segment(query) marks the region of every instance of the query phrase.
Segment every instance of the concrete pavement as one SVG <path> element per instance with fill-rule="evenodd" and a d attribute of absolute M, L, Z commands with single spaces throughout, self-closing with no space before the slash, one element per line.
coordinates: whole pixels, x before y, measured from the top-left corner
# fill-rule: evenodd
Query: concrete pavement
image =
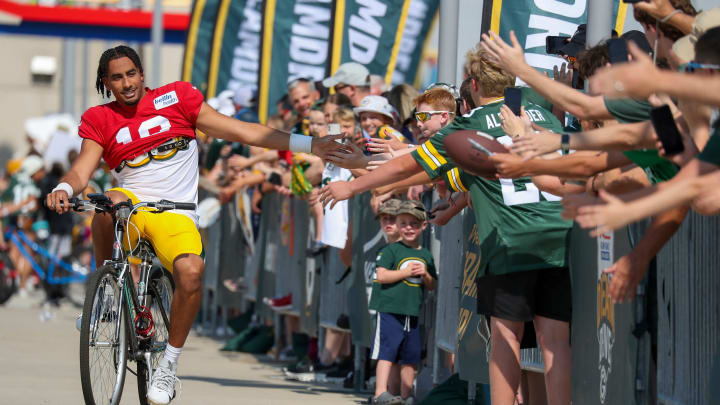
<path fill-rule="evenodd" d="M 37 293 L 26 298 L 14 297 L 4 306 L 0 306 L 0 405 L 21 404 L 83 404 L 78 365 L 79 333 L 75 328 L 75 318 L 82 310 L 68 302 L 45 313 L 40 304 L 43 295 Z M 298 383 L 284 380 L 279 364 L 257 360 L 254 356 L 241 353 L 219 352 L 221 342 L 192 333 L 180 359 L 178 375 L 183 385 L 181 398 L 172 403 L 209 405 L 242 404 L 274 405 L 307 403 L 318 404 L 355 404 L 363 402 L 367 397 L 335 386 Z M 121 404 L 137 404 L 136 377 L 128 372 Z"/>

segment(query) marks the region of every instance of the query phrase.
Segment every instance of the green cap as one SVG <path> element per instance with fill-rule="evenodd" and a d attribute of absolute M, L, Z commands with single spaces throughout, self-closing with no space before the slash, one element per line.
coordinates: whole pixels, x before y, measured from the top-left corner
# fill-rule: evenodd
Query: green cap
<path fill-rule="evenodd" d="M 404 214 L 408 214 L 413 216 L 422 221 L 426 221 L 426 214 L 424 205 L 421 202 L 413 200 L 408 200 L 402 202 L 399 207 L 396 215 Z"/>

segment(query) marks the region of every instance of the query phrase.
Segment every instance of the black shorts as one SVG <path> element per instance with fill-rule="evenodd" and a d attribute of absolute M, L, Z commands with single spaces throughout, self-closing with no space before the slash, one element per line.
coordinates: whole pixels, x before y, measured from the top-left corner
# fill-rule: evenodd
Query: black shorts
<path fill-rule="evenodd" d="M 554 268 L 512 273 L 501 275 L 488 275 L 477 279 L 477 311 L 481 314 L 507 320 L 524 322 L 531 321 L 535 315 L 567 322 L 571 320 L 572 308 L 571 285 L 570 276 L 568 268 Z"/>

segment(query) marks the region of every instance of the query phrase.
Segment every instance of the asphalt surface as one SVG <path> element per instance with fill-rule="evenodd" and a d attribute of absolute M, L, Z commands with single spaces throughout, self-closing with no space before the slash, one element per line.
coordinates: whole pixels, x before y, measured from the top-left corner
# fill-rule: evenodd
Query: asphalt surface
<path fill-rule="evenodd" d="M 83 404 L 79 373 L 79 333 L 75 327 L 75 321 L 82 308 L 66 300 L 57 309 L 42 305 L 42 293 L 38 290 L 27 297 L 15 296 L 0 308 L 0 404 Z M 182 393 L 172 404 L 210 405 L 239 404 L 261 404 L 265 405 L 310 403 L 317 404 L 359 404 L 367 398 L 336 386 L 293 382 L 284 379 L 280 364 L 242 353 L 219 352 L 222 341 L 200 336 L 193 332 L 183 350 L 179 363 L 178 376 L 182 383 Z M 121 404 L 138 404 L 136 377 L 128 372 Z M 76 288 L 74 294 L 78 303 L 82 293 Z"/>

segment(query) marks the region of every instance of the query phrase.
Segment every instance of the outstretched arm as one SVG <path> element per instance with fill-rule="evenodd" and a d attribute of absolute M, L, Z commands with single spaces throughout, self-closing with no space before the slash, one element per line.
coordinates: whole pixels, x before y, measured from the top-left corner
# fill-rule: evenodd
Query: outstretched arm
<path fill-rule="evenodd" d="M 333 182 L 324 187 L 320 194 L 320 201 L 325 207 L 330 203 L 332 208 L 339 201 L 346 200 L 357 194 L 385 185 L 391 184 L 411 176 L 422 171 L 421 167 L 415 160 L 412 155 L 403 155 L 388 162 L 377 169 L 350 182 L 339 181 Z"/>
<path fill-rule="evenodd" d="M 552 79 L 546 76 L 526 63 L 522 47 L 519 43 L 513 31 L 510 32 L 511 45 L 507 44 L 494 31 L 482 35 L 481 46 L 495 58 L 503 69 L 522 79 L 526 83 L 554 105 L 581 119 L 613 119 L 606 107 L 603 98 L 599 96 L 590 96 Z"/>
<path fill-rule="evenodd" d="M 219 113 L 207 104 L 203 102 L 196 121 L 197 128 L 209 136 L 234 142 L 238 142 L 254 146 L 259 146 L 279 150 L 290 150 L 290 133 L 273 129 L 261 124 L 245 122 L 231 118 Z M 343 137 L 340 135 L 311 139 L 311 149 L 312 153 L 324 158 L 331 152 L 345 150 L 344 146 L 334 141 Z"/>
<path fill-rule="evenodd" d="M 686 205 L 707 190 L 715 188 L 720 184 L 720 172 L 717 166 L 695 159 L 686 166 L 671 180 L 638 191 L 617 196 L 601 191 L 600 195 L 603 201 L 598 204 L 574 207 L 577 211 L 577 220 L 580 225 L 585 228 L 597 227 L 595 233 L 612 230 L 647 217 L 658 214 L 669 209 Z M 576 204 L 572 199 L 565 199 L 564 204 Z"/>
<path fill-rule="evenodd" d="M 637 149 L 653 149 L 656 143 L 653 130 L 649 121 L 636 123 L 608 125 L 598 129 L 569 134 L 569 149 L 576 150 L 616 150 L 621 151 Z M 560 149 L 562 135 L 548 131 L 538 126 L 533 126 L 541 132 L 518 137 L 511 146 L 512 151 L 523 156 L 527 159 L 549 153 Z"/>
<path fill-rule="evenodd" d="M 535 158 L 525 161 L 519 155 L 508 153 L 497 153 L 489 158 L 495 163 L 500 178 L 514 178 L 539 175 L 550 175 L 573 179 L 585 179 L 600 172 L 633 163 L 620 152 L 597 152 L 583 151 L 552 159 Z"/>
<path fill-rule="evenodd" d="M 596 94 L 603 94 L 608 97 L 621 98 L 627 97 L 644 98 L 654 93 L 662 93 L 676 98 L 693 100 L 702 103 L 720 106 L 720 79 L 717 75 L 709 76 L 663 71 L 654 66 L 651 59 L 633 43 L 629 42 L 628 48 L 633 57 L 632 62 L 600 69 L 593 77 L 591 84 L 591 91 Z"/>

